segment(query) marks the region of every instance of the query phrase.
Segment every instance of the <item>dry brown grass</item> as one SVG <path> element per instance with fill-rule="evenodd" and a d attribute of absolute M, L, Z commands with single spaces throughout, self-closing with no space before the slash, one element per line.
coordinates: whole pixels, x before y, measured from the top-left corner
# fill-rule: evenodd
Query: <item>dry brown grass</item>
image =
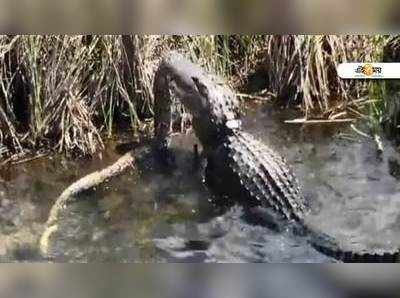
<path fill-rule="evenodd" d="M 152 79 L 160 58 L 169 49 L 177 49 L 210 70 L 215 71 L 226 78 L 228 83 L 241 91 L 248 82 L 250 73 L 263 69 L 267 77 L 265 86 L 256 95 L 274 94 L 276 101 L 287 104 L 300 104 L 306 117 L 345 118 L 348 106 L 353 100 L 366 97 L 368 93 L 368 84 L 339 80 L 335 71 L 337 64 L 346 61 L 370 61 L 379 48 L 372 38 L 367 36 L 271 36 L 265 35 L 200 36 L 0 36 L 0 158 L 17 154 L 42 150 L 54 150 L 67 153 L 92 154 L 102 148 L 104 138 L 113 135 L 118 127 L 131 127 L 136 134 L 144 119 L 151 119 L 153 99 L 152 90 Z"/>
<path fill-rule="evenodd" d="M 368 86 L 365 82 L 344 80 L 338 77 L 336 71 L 337 65 L 342 62 L 371 61 L 376 49 L 370 36 L 341 36 L 329 35 L 311 36 L 287 35 L 285 36 L 267 36 L 262 49 L 263 62 L 261 64 L 268 75 L 268 91 L 276 95 L 277 99 L 286 103 L 300 103 L 304 111 L 306 117 L 313 116 L 318 116 L 326 118 L 334 117 L 338 112 L 343 112 L 346 104 L 352 99 L 364 97 L 368 94 Z"/>

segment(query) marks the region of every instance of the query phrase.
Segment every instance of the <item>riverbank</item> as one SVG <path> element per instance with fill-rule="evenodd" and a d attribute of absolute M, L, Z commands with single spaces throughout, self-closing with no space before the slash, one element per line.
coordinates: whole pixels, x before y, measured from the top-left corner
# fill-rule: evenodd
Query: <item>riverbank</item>
<path fill-rule="evenodd" d="M 363 81 L 347 81 L 339 79 L 336 74 L 336 64 L 345 61 L 372 61 L 382 59 L 385 45 L 390 41 L 396 45 L 398 40 L 385 36 L 315 36 L 225 35 L 203 36 L 158 36 L 154 35 L 125 36 L 0 36 L 0 85 L 0 164 L 27 160 L 53 152 L 60 152 L 70 157 L 90 156 L 101 152 L 107 139 L 123 131 L 130 131 L 133 138 L 152 131 L 153 102 L 152 83 L 154 72 L 162 55 L 172 49 L 177 49 L 210 70 L 214 71 L 225 78 L 243 100 L 271 101 L 283 107 L 295 106 L 302 114 L 305 119 L 319 119 L 332 120 L 354 118 L 363 118 L 368 122 L 372 134 L 379 133 L 382 123 L 394 137 L 398 136 L 399 109 L 392 94 L 386 95 L 383 83 L 376 85 Z"/>

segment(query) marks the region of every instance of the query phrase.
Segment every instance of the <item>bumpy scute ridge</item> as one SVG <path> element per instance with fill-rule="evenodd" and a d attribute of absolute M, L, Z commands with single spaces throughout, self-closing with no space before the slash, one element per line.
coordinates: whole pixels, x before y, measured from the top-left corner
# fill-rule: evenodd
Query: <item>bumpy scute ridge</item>
<path fill-rule="evenodd" d="M 203 146 L 208 163 L 206 170 L 206 176 L 207 184 L 217 193 L 222 195 L 222 199 L 239 200 L 251 205 L 259 205 L 272 208 L 286 219 L 291 220 L 302 234 L 307 234 L 313 247 L 327 255 L 346 262 L 394 262 L 399 260 L 399 250 L 395 249 L 366 251 L 357 249 L 351 250 L 342 248 L 333 238 L 321 232 L 311 229 L 304 221 L 308 211 L 306 201 L 300 193 L 299 185 L 296 178 L 291 169 L 280 155 L 261 142 L 242 130 L 240 123 L 240 112 L 239 101 L 232 90 L 217 77 L 207 73 L 198 66 L 186 59 L 181 55 L 173 52 L 164 59 L 157 71 L 154 84 L 155 96 L 155 107 L 156 138 L 158 143 L 167 144 L 163 141 L 168 135 L 171 99 L 169 90 L 173 90 L 193 116 L 193 125 L 195 132 Z"/>

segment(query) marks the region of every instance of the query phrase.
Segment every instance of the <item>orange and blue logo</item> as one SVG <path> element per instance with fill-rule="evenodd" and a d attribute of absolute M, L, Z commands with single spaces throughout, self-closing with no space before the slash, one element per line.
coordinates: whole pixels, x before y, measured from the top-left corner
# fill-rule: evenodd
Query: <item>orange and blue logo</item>
<path fill-rule="evenodd" d="M 366 64 L 360 65 L 356 67 L 355 72 L 356 74 L 360 75 L 360 74 L 367 77 L 370 77 L 374 75 L 381 75 L 382 73 L 382 67 L 371 65 L 373 64 L 367 63 Z"/>
<path fill-rule="evenodd" d="M 337 68 L 337 72 L 339 77 L 345 79 L 400 79 L 400 63 L 340 63 Z"/>

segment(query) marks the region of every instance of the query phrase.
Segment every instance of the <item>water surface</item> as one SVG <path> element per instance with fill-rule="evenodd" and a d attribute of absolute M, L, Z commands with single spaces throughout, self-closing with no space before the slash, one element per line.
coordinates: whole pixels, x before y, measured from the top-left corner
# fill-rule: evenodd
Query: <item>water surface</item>
<path fill-rule="evenodd" d="M 150 160 L 142 161 L 137 171 L 124 175 L 85 195 L 69 207 L 70 216 L 58 224 L 62 227 L 52 243 L 54 261 L 89 262 L 316 262 L 330 262 L 335 261 L 318 252 L 308 244 L 307 239 L 294 235 L 288 227 L 275 228 L 265 222 L 249 218 L 239 205 L 222 211 L 212 204 L 212 194 L 202 184 L 202 174 L 193 167 L 193 145 L 197 141 L 192 134 L 173 136 L 173 150 L 176 156 L 177 168 L 172 170 L 162 170 Z M 303 194 L 310 200 L 311 213 L 306 220 L 309 224 L 335 237 L 346 247 L 361 249 L 371 249 L 400 247 L 400 188 L 398 178 L 398 153 L 385 141 L 383 155 L 377 155 L 375 143 L 370 139 L 359 136 L 346 125 L 303 125 L 285 124 L 283 120 L 296 118 L 296 113 L 285 110 L 281 111 L 269 106 L 256 105 L 248 108 L 244 123 L 245 129 L 283 155 L 293 167 L 302 187 Z M 35 244 L 43 231 L 48 212 L 57 195 L 72 182 L 86 174 L 110 164 L 119 157 L 116 149 L 112 144 L 103 154 L 102 159 L 71 161 L 59 157 L 44 159 L 0 170 L 0 254 L 3 260 L 40 260 Z"/>

